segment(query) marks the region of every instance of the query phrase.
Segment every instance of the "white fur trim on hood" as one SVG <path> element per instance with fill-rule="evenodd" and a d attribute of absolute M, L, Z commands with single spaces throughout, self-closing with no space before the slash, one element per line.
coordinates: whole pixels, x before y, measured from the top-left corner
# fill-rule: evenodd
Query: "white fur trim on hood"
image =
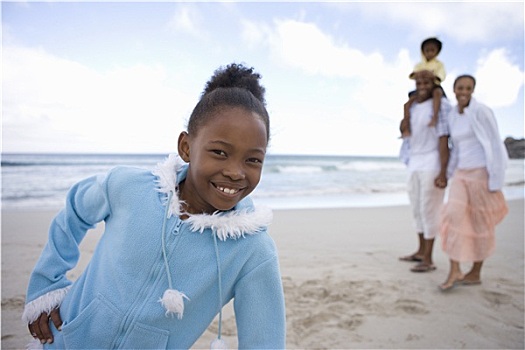
<path fill-rule="evenodd" d="M 178 199 L 177 189 L 178 189 L 177 173 L 182 169 L 185 164 L 179 156 L 172 154 L 171 153 L 164 162 L 158 163 L 156 168 L 151 173 L 157 177 L 156 183 L 158 187 L 157 190 L 165 195 L 163 198 L 164 204 L 167 204 L 170 192 L 174 193 L 171 203 L 169 203 L 168 218 L 174 215 L 178 216 L 182 214 L 181 203 Z"/>
<path fill-rule="evenodd" d="M 261 231 L 271 223 L 273 216 L 271 209 L 266 207 L 248 208 L 249 207 L 225 212 L 218 212 L 211 214 L 188 214 L 189 218 L 185 221 L 190 224 L 193 231 L 198 231 L 202 233 L 206 228 L 210 228 L 219 239 L 224 241 L 229 238 L 233 239 L 237 239 L 246 235 L 255 234 Z M 158 186 L 157 190 L 164 194 L 163 200 L 165 205 L 169 205 L 168 212 L 168 218 L 174 215 L 180 216 L 182 212 L 181 206 L 182 202 L 178 198 L 178 181 L 177 176 L 186 164 L 178 155 L 171 154 L 164 162 L 158 163 L 156 168 L 152 172 L 157 178 L 156 182 Z M 169 192 L 173 192 L 172 200 L 168 204 Z"/>
<path fill-rule="evenodd" d="M 250 211 L 247 209 L 242 209 L 238 211 L 233 211 L 225 213 L 215 213 L 211 215 L 191 215 L 186 221 L 190 224 L 193 231 L 198 231 L 202 233 L 206 228 L 211 228 L 218 238 L 223 241 L 229 238 L 235 239 L 243 237 L 247 234 L 257 234 L 261 229 L 270 225 L 273 216 L 271 210 L 267 208 L 261 208 L 258 210 Z"/>

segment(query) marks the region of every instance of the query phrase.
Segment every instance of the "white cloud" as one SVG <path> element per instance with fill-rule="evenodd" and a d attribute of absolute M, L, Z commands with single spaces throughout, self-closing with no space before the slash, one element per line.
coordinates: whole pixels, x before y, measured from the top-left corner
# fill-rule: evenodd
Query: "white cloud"
<path fill-rule="evenodd" d="M 413 65 L 406 50 L 400 50 L 396 61 L 386 62 L 380 53 L 366 54 L 359 50 L 343 44 L 338 45 L 332 37 L 322 31 L 314 23 L 306 23 L 293 20 L 280 20 L 275 22 L 275 27 L 273 31 L 259 24 L 250 25 L 250 36 L 252 40 L 258 39 L 260 44 L 269 46 L 272 57 L 280 63 L 312 75 L 331 78 L 341 78 L 341 83 L 354 87 L 346 98 L 348 104 L 363 106 L 365 110 L 360 112 L 374 115 L 378 114 L 387 118 L 391 117 L 398 118 L 394 111 L 400 108 L 400 101 L 404 100 L 409 89 L 413 84 L 408 78 L 408 73 Z"/>
<path fill-rule="evenodd" d="M 340 76 L 352 78 L 360 78 L 368 76 L 373 73 L 373 69 L 384 66 L 383 57 L 376 53 L 365 55 L 360 51 L 346 46 L 338 46 L 330 36 L 322 32 L 315 24 L 289 20 L 278 20 L 275 24 L 275 29 L 268 41 L 273 54 L 287 64 L 301 69 L 310 74 L 321 74 L 327 76 Z"/>
<path fill-rule="evenodd" d="M 387 61 L 378 53 L 366 54 L 359 50 L 337 42 L 333 37 L 319 29 L 315 24 L 293 20 L 276 20 L 273 27 L 259 23 L 245 23 L 245 38 L 249 38 L 253 46 L 260 45 L 267 46 L 274 60 L 284 65 L 317 77 L 317 81 L 324 79 L 339 79 L 340 83 L 348 85 L 341 89 L 341 104 L 336 111 L 329 108 L 330 101 L 324 95 L 325 107 L 318 107 L 310 102 L 303 112 L 297 107 L 292 111 L 283 110 L 284 105 L 273 105 L 283 114 L 273 119 L 277 135 L 274 139 L 272 150 L 278 153 L 283 149 L 298 153 L 304 152 L 305 148 L 297 145 L 316 145 L 308 147 L 309 152 L 353 154 L 381 154 L 390 149 L 393 155 L 398 150 L 397 124 L 402 116 L 402 103 L 406 98 L 408 91 L 414 87 L 414 82 L 406 78 L 413 66 L 407 50 L 401 49 L 395 61 Z M 476 76 L 478 83 L 476 91 L 478 97 L 494 108 L 511 105 L 516 102 L 520 89 L 523 85 L 523 74 L 517 65 L 513 64 L 507 52 L 501 49 L 490 52 L 479 61 Z M 452 71 L 445 87 L 451 92 L 454 72 Z M 319 132 L 320 119 L 329 132 Z M 433 19 L 440 21 L 439 13 L 444 8 L 439 8 Z M 350 149 L 357 144 L 364 146 L 360 150 Z M 298 126 L 302 132 L 297 134 Z M 452 102 L 455 97 L 450 96 Z M 293 115 L 300 115 L 299 119 Z"/>
<path fill-rule="evenodd" d="M 167 86 L 164 67 L 139 65 L 117 68 L 104 73 L 97 72 L 78 63 L 53 56 L 41 50 L 12 47 L 3 47 L 3 109 L 2 113 L 3 147 L 4 152 L 37 151 L 67 152 L 72 151 L 103 151 L 107 149 L 118 152 L 152 152 L 175 148 L 176 140 L 184 122 L 183 117 L 188 115 L 194 99 Z"/>
<path fill-rule="evenodd" d="M 4 151 L 60 151 L 65 148 L 72 151 L 93 151 L 85 147 L 96 147 L 98 151 L 154 152 L 174 149 L 177 135 L 190 113 L 202 84 L 216 66 L 214 62 L 224 62 L 223 55 L 236 61 L 240 57 L 255 61 L 263 74 L 263 82 L 268 89 L 272 120 L 272 151 L 280 153 L 378 154 L 396 154 L 398 149 L 397 124 L 402 115 L 402 104 L 414 83 L 406 77 L 413 66 L 409 53 L 402 45 L 407 36 L 389 39 L 385 29 L 392 29 L 393 34 L 410 32 L 418 38 L 439 34 L 468 43 L 477 50 L 489 50 L 498 39 L 523 36 L 523 14 L 516 7 L 523 9 L 523 5 L 463 3 L 348 3 L 342 4 L 330 3 L 322 6 L 341 6 L 342 10 L 356 12 L 371 29 L 362 35 L 377 35 L 378 41 L 359 50 L 360 40 L 343 41 L 342 29 L 335 30 L 337 23 L 325 24 L 321 13 L 314 15 L 299 9 L 291 20 L 275 13 L 273 18 L 261 12 L 258 21 L 249 21 L 250 16 L 235 16 L 224 29 L 232 35 L 202 31 L 208 27 L 205 16 L 207 12 L 196 4 L 179 3 L 169 25 L 171 30 L 191 38 L 183 50 L 168 51 L 178 54 L 187 54 L 191 62 L 185 65 L 168 63 L 164 66 L 140 64 L 140 57 L 129 57 L 135 64 L 104 71 L 53 55 L 47 51 L 15 47 L 16 40 L 9 40 L 3 50 L 3 109 Z M 451 85 L 457 70 L 473 71 L 478 81 L 475 95 L 492 107 L 514 104 L 523 85 L 523 73 L 511 55 L 511 46 L 507 51 L 501 49 L 486 52 L 475 67 L 478 51 L 451 67 L 444 85 L 446 92 L 452 92 Z M 210 43 L 224 51 L 205 58 L 191 56 L 194 44 L 199 48 L 211 46 L 202 43 Z M 398 52 L 382 51 L 381 40 L 396 40 L 399 46 Z M 171 57 L 164 49 L 160 54 L 152 45 L 151 56 Z M 242 23 L 243 33 L 236 33 L 238 23 Z M 475 45 L 481 41 L 493 44 Z M 447 52 L 451 57 L 460 53 Z"/>
<path fill-rule="evenodd" d="M 240 36 L 244 43 L 248 48 L 252 49 L 257 48 L 262 45 L 266 47 L 269 46 L 268 40 L 271 36 L 272 29 L 266 24 L 258 21 L 258 23 L 242 19 L 241 18 L 240 22 L 242 30 Z"/>
<path fill-rule="evenodd" d="M 348 79 L 348 83 L 358 84 L 362 87 L 366 84 L 363 90 L 355 91 L 364 97 L 368 92 L 373 99 L 379 96 L 392 95 L 391 91 L 402 91 L 401 94 L 405 97 L 407 86 L 410 82 L 407 78 L 407 73 L 412 67 L 407 50 L 401 50 L 396 61 L 392 62 L 386 62 L 380 53 L 366 54 L 359 50 L 343 44 L 338 45 L 332 37 L 319 29 L 315 24 L 289 20 L 276 20 L 273 30 L 264 24 L 245 22 L 244 38 L 254 46 L 259 45 L 266 45 L 270 51 L 271 56 L 281 64 L 300 70 L 310 75 L 316 75 L 326 77 Z"/>
<path fill-rule="evenodd" d="M 517 64 L 512 63 L 511 59 L 505 49 L 497 49 L 490 52 L 485 56 L 481 57 L 478 61 L 478 67 L 475 76 L 477 82 L 475 92 L 476 96 L 482 101 L 494 108 L 509 106 L 513 104 L 517 101 L 519 92 L 523 86 L 524 80 L 524 72 L 520 70 Z"/>
<path fill-rule="evenodd" d="M 206 37 L 206 33 L 203 29 L 203 18 L 195 5 L 187 4 L 183 4 L 185 5 L 178 6 L 177 10 L 168 23 L 168 28 L 176 31 L 180 31 L 198 38 L 202 38 Z"/>
<path fill-rule="evenodd" d="M 274 136 L 270 150 L 277 153 L 288 152 L 295 153 L 356 154 L 379 155 L 388 150 L 394 155 L 399 147 L 397 125 L 402 116 L 402 102 L 406 99 L 408 90 L 413 88 L 413 82 L 408 79 L 408 73 L 413 65 L 406 50 L 400 50 L 396 60 L 387 62 L 380 53 L 366 54 L 359 50 L 336 42 L 334 38 L 319 29 L 315 24 L 291 20 L 275 20 L 273 29 L 266 24 L 246 22 L 244 39 L 249 39 L 253 46 L 260 45 L 268 48 L 272 57 L 279 65 L 293 68 L 299 76 L 302 71 L 313 78 L 311 88 L 302 87 L 299 93 L 297 87 L 293 95 L 278 101 L 273 101 L 272 107 L 280 112 L 272 115 Z M 329 81 L 330 93 L 323 90 L 323 80 Z M 302 103 L 305 98 L 308 102 Z"/>
<path fill-rule="evenodd" d="M 491 42 L 496 42 L 504 39 L 515 38 L 523 34 L 524 7 L 523 2 L 437 2 L 420 1 L 416 2 L 408 2 L 356 3 L 352 8 L 359 8 L 363 14 L 374 20 L 383 20 L 395 23 L 399 23 L 413 28 L 418 37 L 440 34 L 445 34 L 454 38 L 460 43 L 476 42 L 480 43 Z"/>

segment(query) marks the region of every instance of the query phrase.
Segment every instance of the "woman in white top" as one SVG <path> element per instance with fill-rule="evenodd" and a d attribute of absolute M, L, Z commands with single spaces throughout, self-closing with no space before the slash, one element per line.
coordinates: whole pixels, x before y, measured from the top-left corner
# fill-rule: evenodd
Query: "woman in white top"
<path fill-rule="evenodd" d="M 446 281 L 438 287 L 444 292 L 458 284 L 473 285 L 481 283 L 480 275 L 483 261 L 493 253 L 495 246 L 495 226 L 506 216 L 508 209 L 501 190 L 504 183 L 504 178 L 508 157 L 504 144 L 500 137 L 496 120 L 491 109 L 472 98 L 476 82 L 474 77 L 467 75 L 461 75 L 454 81 L 454 90 L 457 100 L 457 105 L 450 113 L 448 120 L 451 143 L 451 151 L 449 170 L 452 176 L 448 199 L 444 207 L 441 231 L 442 247 L 450 258 L 450 270 Z M 472 262 L 473 266 L 467 274 L 462 274 L 460 266 L 461 262 Z"/>

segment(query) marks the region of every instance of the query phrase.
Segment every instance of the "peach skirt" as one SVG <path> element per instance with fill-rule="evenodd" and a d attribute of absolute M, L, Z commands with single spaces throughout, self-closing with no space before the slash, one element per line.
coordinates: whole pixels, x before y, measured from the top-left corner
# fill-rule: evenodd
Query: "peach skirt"
<path fill-rule="evenodd" d="M 441 229 L 440 231 L 443 249 L 448 255 L 451 260 L 462 262 L 476 262 L 483 261 L 493 253 L 495 248 L 495 225 L 502 221 L 508 212 L 508 208 L 502 192 L 498 191 L 490 192 L 488 188 L 488 174 L 486 168 L 478 168 L 467 170 L 457 170 L 452 178 L 447 201 L 443 208 Z"/>

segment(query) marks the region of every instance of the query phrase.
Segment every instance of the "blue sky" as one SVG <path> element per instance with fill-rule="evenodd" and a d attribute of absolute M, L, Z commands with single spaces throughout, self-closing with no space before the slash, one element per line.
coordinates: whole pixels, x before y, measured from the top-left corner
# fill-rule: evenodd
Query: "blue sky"
<path fill-rule="evenodd" d="M 420 58 L 420 42 L 430 36 L 437 36 L 444 44 L 439 57 L 448 71 L 443 87 L 453 103 L 452 82 L 457 75 L 467 73 L 476 76 L 478 83 L 474 97 L 493 108 L 502 136 L 524 137 L 524 6 L 523 2 L 314 2 L 112 2 L 28 2 L 2 2 L 2 152 L 47 152 L 170 153 L 176 151 L 176 142 L 207 80 L 218 67 L 234 62 L 253 66 L 263 77 L 262 82 L 267 90 L 267 105 L 272 122 L 270 153 L 280 154 L 378 155 L 396 156 L 399 148 L 398 126 L 407 93 L 415 85 L 407 76 Z"/>

